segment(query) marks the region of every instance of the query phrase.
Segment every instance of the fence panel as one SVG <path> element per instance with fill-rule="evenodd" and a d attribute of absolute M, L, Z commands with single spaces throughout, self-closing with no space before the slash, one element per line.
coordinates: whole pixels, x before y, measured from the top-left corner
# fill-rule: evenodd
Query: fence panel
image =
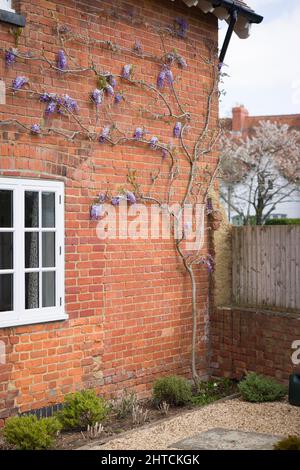
<path fill-rule="evenodd" d="M 300 309 L 300 225 L 288 226 L 256 226 L 234 227 L 232 237 L 233 267 L 232 265 L 233 300 L 236 305 L 254 306 L 290 309 Z"/>

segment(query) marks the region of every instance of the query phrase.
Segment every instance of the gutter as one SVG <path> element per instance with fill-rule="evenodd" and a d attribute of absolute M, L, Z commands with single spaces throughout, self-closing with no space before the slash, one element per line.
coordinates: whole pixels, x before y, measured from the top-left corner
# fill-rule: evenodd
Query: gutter
<path fill-rule="evenodd" d="M 260 24 L 263 20 L 263 16 L 259 15 L 250 9 L 241 5 L 241 4 L 235 2 L 235 0 L 212 0 L 211 2 L 214 7 L 223 6 L 231 12 L 232 10 L 236 10 L 238 14 L 248 19 L 249 23 L 253 23 Z"/>
<path fill-rule="evenodd" d="M 238 20 L 238 16 L 240 15 L 246 18 L 250 24 L 253 23 L 259 24 L 263 21 L 263 17 L 257 14 L 248 8 L 236 3 L 234 0 L 213 0 L 212 4 L 214 8 L 222 6 L 228 10 L 230 14 L 230 20 L 229 25 L 224 41 L 219 58 L 220 67 L 222 67 L 232 35 L 235 26 Z"/>

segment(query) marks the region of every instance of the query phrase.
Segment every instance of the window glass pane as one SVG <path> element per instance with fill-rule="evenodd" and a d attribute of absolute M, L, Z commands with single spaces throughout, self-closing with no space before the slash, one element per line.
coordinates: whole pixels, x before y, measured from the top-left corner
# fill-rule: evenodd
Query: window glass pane
<path fill-rule="evenodd" d="M 33 273 L 26 273 L 25 276 L 25 308 L 28 309 L 38 308 L 39 306 L 39 275 L 38 271 Z"/>
<path fill-rule="evenodd" d="M 39 266 L 39 233 L 37 232 L 26 232 L 25 235 L 25 268 L 38 268 Z"/>
<path fill-rule="evenodd" d="M 25 191 L 25 227 L 29 227 L 36 228 L 39 226 L 39 193 L 37 192 L 29 191 Z"/>
<path fill-rule="evenodd" d="M 0 311 L 12 311 L 13 309 L 13 274 L 0 274 Z"/>
<path fill-rule="evenodd" d="M 5 227 L 6 228 L 13 227 L 13 191 L 9 190 L 0 190 L 0 227 Z"/>
<path fill-rule="evenodd" d="M 43 232 L 42 235 L 42 266 L 45 267 L 55 267 L 55 233 L 53 232 Z"/>
<path fill-rule="evenodd" d="M 43 272 L 42 275 L 42 306 L 45 307 L 50 307 L 55 306 L 55 272 Z"/>
<path fill-rule="evenodd" d="M 13 233 L 7 232 L 0 232 L 0 269 L 13 269 Z"/>
<path fill-rule="evenodd" d="M 46 228 L 49 227 L 55 227 L 55 193 L 47 192 L 43 192 L 42 195 L 42 227 Z"/>

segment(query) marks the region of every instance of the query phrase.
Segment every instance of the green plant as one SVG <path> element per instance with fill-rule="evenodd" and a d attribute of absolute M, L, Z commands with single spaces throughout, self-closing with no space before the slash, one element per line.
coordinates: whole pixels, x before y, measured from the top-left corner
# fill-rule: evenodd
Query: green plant
<path fill-rule="evenodd" d="M 221 379 L 211 379 L 207 381 L 202 381 L 198 383 L 193 395 L 192 399 L 192 403 L 197 406 L 211 403 L 214 401 L 226 396 L 230 394 L 234 383 L 227 378 Z"/>
<path fill-rule="evenodd" d="M 299 225 L 300 223 L 300 219 L 298 218 L 286 218 L 282 219 L 271 219 L 267 220 L 266 225 Z"/>
<path fill-rule="evenodd" d="M 118 419 L 123 419 L 132 414 L 133 409 L 137 403 L 137 397 L 135 393 L 133 391 L 129 392 L 125 391 L 120 398 L 115 401 L 113 405 L 113 408 L 117 415 Z"/>
<path fill-rule="evenodd" d="M 93 390 L 84 390 L 86 391 L 77 392 L 73 394 L 70 394 L 65 397 L 63 409 L 58 413 L 58 417 L 64 429 L 85 429 L 89 426 L 93 426 L 97 423 L 101 423 L 106 417 L 109 411 L 109 406 L 103 398 L 98 397 Z"/>
<path fill-rule="evenodd" d="M 153 386 L 153 395 L 154 403 L 158 405 L 165 401 L 166 402 L 171 405 L 180 406 L 187 404 L 191 402 L 192 396 L 192 387 L 190 383 L 184 378 L 176 376 L 167 376 L 156 380 Z"/>
<path fill-rule="evenodd" d="M 286 390 L 284 386 L 278 383 L 273 379 L 254 373 L 248 373 L 245 379 L 239 383 L 238 388 L 241 394 L 243 399 L 250 402 L 261 402 L 276 401 L 281 399 L 286 395 Z"/>
<path fill-rule="evenodd" d="M 274 449 L 277 450 L 296 450 L 300 451 L 300 437 L 298 436 L 290 436 L 287 438 L 283 439 L 276 444 L 274 445 Z"/>
<path fill-rule="evenodd" d="M 23 416 L 10 418 L 6 423 L 4 430 L 4 437 L 6 442 L 14 446 L 19 450 L 39 450 L 51 448 L 54 445 L 56 436 L 61 429 L 61 424 L 55 417 L 38 419 L 35 415 L 31 415 L 27 416 Z"/>
<path fill-rule="evenodd" d="M 138 404 L 136 404 L 133 406 L 132 413 L 132 423 L 135 425 L 141 425 L 148 421 L 149 419 L 149 410 L 145 410 L 143 407 Z"/>

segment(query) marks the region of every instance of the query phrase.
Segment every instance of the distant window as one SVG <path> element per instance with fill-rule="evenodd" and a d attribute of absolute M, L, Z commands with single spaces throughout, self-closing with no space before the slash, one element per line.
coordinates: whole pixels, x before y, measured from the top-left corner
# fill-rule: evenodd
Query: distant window
<path fill-rule="evenodd" d="M 5 10 L 11 12 L 15 13 L 14 12 L 16 11 L 12 8 L 12 1 L 10 0 L 0 0 L 0 9 Z"/>
<path fill-rule="evenodd" d="M 271 217 L 271 219 L 277 219 L 275 220 L 281 219 L 283 219 L 287 218 L 287 214 L 272 214 Z"/>

